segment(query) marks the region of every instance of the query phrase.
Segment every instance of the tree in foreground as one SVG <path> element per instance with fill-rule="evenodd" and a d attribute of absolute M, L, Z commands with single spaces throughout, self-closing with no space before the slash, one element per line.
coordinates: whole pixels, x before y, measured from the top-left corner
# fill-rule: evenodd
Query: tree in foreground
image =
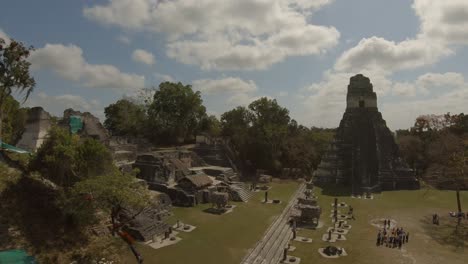
<path fill-rule="evenodd" d="M 72 135 L 66 130 L 60 127 L 53 127 L 49 132 L 47 140 L 40 147 L 32 160 L 30 169 L 34 171 L 38 171 L 47 178 L 59 186 L 66 189 L 72 186 L 76 182 L 87 178 L 105 173 L 113 167 L 111 154 L 103 144 L 96 140 L 91 138 L 80 139 L 79 135 Z"/>
<path fill-rule="evenodd" d="M 27 100 L 35 85 L 35 81 L 33 77 L 30 76 L 29 71 L 30 64 L 27 60 L 33 47 L 26 48 L 23 43 L 12 40 L 5 40 L 0 37 L 0 141 L 2 138 L 2 132 L 4 116 L 4 111 L 7 111 L 5 102 L 11 95 L 14 91 L 20 94 L 24 94 L 24 101 Z"/>
<path fill-rule="evenodd" d="M 130 208 L 140 213 L 148 204 L 150 200 L 148 191 L 146 187 L 138 183 L 134 175 L 121 173 L 117 169 L 109 173 L 84 180 L 75 184 L 71 191 L 71 195 L 74 207 L 78 213 L 77 217 L 80 219 L 89 219 L 90 210 L 95 213 L 96 210 L 105 212 L 110 218 L 113 229 L 113 234 L 118 230 L 119 226 L 116 221 L 118 216 L 122 209 L 126 209 Z"/>

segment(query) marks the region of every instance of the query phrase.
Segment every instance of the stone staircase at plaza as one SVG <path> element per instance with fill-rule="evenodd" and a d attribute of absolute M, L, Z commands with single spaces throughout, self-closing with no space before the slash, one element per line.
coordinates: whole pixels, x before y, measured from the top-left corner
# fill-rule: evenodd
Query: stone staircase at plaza
<path fill-rule="evenodd" d="M 281 215 L 277 217 L 267 230 L 262 238 L 249 252 L 242 261 L 241 264 L 264 264 L 279 263 L 284 249 L 287 245 L 292 237 L 292 232 L 288 222 L 290 217 L 291 212 L 295 205 L 299 196 L 305 191 L 306 185 L 302 184 L 291 198 L 288 204 L 283 211 Z"/>
<path fill-rule="evenodd" d="M 201 144 L 196 146 L 193 150 L 194 152 L 208 164 L 214 166 L 227 167 L 231 167 L 231 164 L 227 156 L 224 152 L 223 148 L 219 145 L 218 145 Z"/>
<path fill-rule="evenodd" d="M 245 183 L 239 182 L 234 182 L 229 185 L 231 189 L 235 192 L 238 197 L 234 197 L 241 201 L 246 202 L 252 197 L 254 193 L 250 191 Z"/>

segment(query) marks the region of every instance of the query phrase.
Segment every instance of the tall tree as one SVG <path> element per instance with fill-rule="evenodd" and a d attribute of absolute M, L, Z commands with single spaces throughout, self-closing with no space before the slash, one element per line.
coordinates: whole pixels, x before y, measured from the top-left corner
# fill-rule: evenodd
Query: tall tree
<path fill-rule="evenodd" d="M 104 121 L 104 125 L 113 135 L 122 136 L 139 136 L 144 134 L 145 126 L 146 119 L 147 119 L 144 107 L 143 105 L 139 105 L 135 103 L 125 99 L 121 99 L 115 103 L 108 106 L 104 109 L 106 120 Z"/>
<path fill-rule="evenodd" d="M 6 99 L 15 91 L 19 94 L 24 94 L 23 101 L 27 100 L 35 85 L 35 81 L 33 77 L 30 76 L 29 71 L 30 63 L 26 60 L 29 56 L 30 52 L 33 48 L 32 47 L 26 48 L 23 43 L 12 40 L 5 40 L 0 38 L 0 141 L 2 138 L 2 132 Z"/>
<path fill-rule="evenodd" d="M 258 155 L 264 157 L 264 159 L 259 161 L 259 166 L 277 171 L 282 167 L 279 158 L 281 154 L 280 150 L 285 138 L 287 137 L 289 124 L 291 120 L 289 116 L 289 111 L 285 108 L 280 106 L 274 98 L 273 100 L 263 97 L 253 102 L 248 106 L 253 116 L 251 132 L 256 141 L 253 146 L 253 150 L 252 154 L 256 156 Z"/>
<path fill-rule="evenodd" d="M 193 137 L 199 130 L 201 120 L 206 117 L 206 109 L 203 105 L 200 91 L 194 92 L 191 86 L 180 83 L 163 82 L 159 85 L 159 89 L 155 92 L 153 101 L 150 106 L 148 111 L 149 121 L 152 126 L 152 130 L 156 132 L 153 139 L 161 141 L 165 140 L 165 143 L 179 143 L 186 139 Z"/>

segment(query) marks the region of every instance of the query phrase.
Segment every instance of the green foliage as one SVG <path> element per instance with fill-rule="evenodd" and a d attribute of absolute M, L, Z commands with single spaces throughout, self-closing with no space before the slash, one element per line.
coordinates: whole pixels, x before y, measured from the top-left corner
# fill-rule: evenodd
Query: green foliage
<path fill-rule="evenodd" d="M 27 48 L 22 44 L 23 43 L 12 40 L 8 45 L 5 40 L 0 38 L 0 139 L 4 137 L 2 132 L 4 116 L 4 111 L 11 110 L 7 107 L 12 107 L 11 96 L 12 91 L 25 94 L 24 99 L 25 101 L 27 99 L 35 86 L 35 79 L 29 75 L 30 62 L 26 61 L 33 47 Z M 9 133 L 10 139 L 14 139 L 14 127 L 11 123 L 17 121 L 10 120 L 10 124 L 7 126 L 7 130 L 11 126 Z"/>
<path fill-rule="evenodd" d="M 200 130 L 207 133 L 209 135 L 213 137 L 217 137 L 221 135 L 221 123 L 217 118 L 216 116 L 212 115 L 205 117 L 201 120 L 200 125 Z"/>
<path fill-rule="evenodd" d="M 289 111 L 278 104 L 276 100 L 272 100 L 267 98 L 261 98 L 251 103 L 248 108 L 242 107 L 238 107 L 225 113 L 221 117 L 222 135 L 229 137 L 241 160 L 249 160 L 255 168 L 268 170 L 273 173 L 279 174 L 282 168 L 300 168 L 306 175 L 311 173 L 320 161 L 320 157 L 325 151 L 333 136 L 332 130 L 312 129 L 297 125 L 297 122 L 289 117 Z"/>
<path fill-rule="evenodd" d="M 60 127 L 53 127 L 49 132 L 49 137 L 38 150 L 31 164 L 31 169 L 39 171 L 47 178 L 51 180 L 58 185 L 67 188 L 73 185 L 73 183 L 81 179 L 101 174 L 112 168 L 112 158 L 109 152 L 99 141 L 90 138 L 86 138 L 82 140 L 76 135 L 72 135 L 66 130 Z"/>
<path fill-rule="evenodd" d="M 148 113 L 150 129 L 153 131 L 152 138 L 154 141 L 164 143 L 180 143 L 187 139 L 193 138 L 199 130 L 202 119 L 206 117 L 206 108 L 203 106 L 200 91 L 194 92 L 191 86 L 180 83 L 163 82 L 159 86 L 159 90 L 155 91 L 153 101 L 149 107 Z"/>
<path fill-rule="evenodd" d="M 104 109 L 106 119 L 104 125 L 113 135 L 120 136 L 142 136 L 145 128 L 145 123 L 147 119 L 144 107 L 125 99 L 122 99 L 113 104 L 110 105 Z"/>
<path fill-rule="evenodd" d="M 97 210 L 103 211 L 110 215 L 113 220 L 120 209 L 125 208 L 131 208 L 139 211 L 148 205 L 149 197 L 149 193 L 146 187 L 137 183 L 134 175 L 122 173 L 115 169 L 109 173 L 86 179 L 75 184 L 71 190 L 71 198 L 72 204 L 70 213 L 73 213 L 76 217 L 82 221 L 88 221 L 92 219 L 93 212 Z"/>
<path fill-rule="evenodd" d="M 453 155 L 465 151 L 468 138 L 468 118 L 463 113 L 453 115 L 449 113 L 442 115 L 424 115 L 417 118 L 414 125 L 410 130 L 397 132 L 397 141 L 402 155 L 409 165 L 417 170 L 420 175 L 424 175 L 428 168 L 434 165 L 444 169 L 450 177 L 458 177 L 459 183 L 465 182 L 468 187 L 468 181 L 465 176 L 459 177 L 452 173 L 450 168 L 460 167 L 455 165 L 454 166 Z M 444 181 L 449 179 L 440 179 Z"/>
<path fill-rule="evenodd" d="M 21 176 L 21 172 L 14 169 L 9 168 L 5 163 L 0 163 L 0 172 L 1 170 L 0 177 L 0 194 L 7 188 L 11 185 L 16 183 L 20 178 Z"/>
<path fill-rule="evenodd" d="M 0 123 L 2 126 L 2 135 L 1 139 L 5 142 L 13 145 L 20 139 L 25 127 L 27 116 L 28 108 L 21 108 L 19 102 L 17 101 L 11 96 L 6 96 L 3 103 L 0 107 L 3 112 L 3 119 Z"/>

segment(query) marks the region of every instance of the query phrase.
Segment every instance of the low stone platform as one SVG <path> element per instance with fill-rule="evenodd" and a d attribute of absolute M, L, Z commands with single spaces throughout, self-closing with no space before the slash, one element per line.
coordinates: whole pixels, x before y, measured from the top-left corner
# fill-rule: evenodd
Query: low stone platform
<path fill-rule="evenodd" d="M 337 215 L 338 221 L 344 219 L 349 219 L 350 215 L 343 214 L 339 214 Z M 334 222 L 334 215 L 332 214 L 330 214 L 330 216 Z"/>
<path fill-rule="evenodd" d="M 347 256 L 347 254 L 344 248 L 338 248 L 342 250 L 342 254 L 340 255 L 336 255 L 328 256 L 328 255 L 324 253 L 325 248 L 319 248 L 318 251 L 321 256 L 325 258 L 337 258 Z"/>
<path fill-rule="evenodd" d="M 282 264 L 285 263 L 293 263 L 297 264 L 301 262 L 301 259 L 300 258 L 288 255 L 287 254 L 287 259 L 283 261 L 278 262 Z"/>
<path fill-rule="evenodd" d="M 347 206 L 349 205 L 344 202 L 340 202 L 336 204 L 338 205 L 337 206 L 338 208 L 343 207 L 349 207 Z M 331 203 L 332 208 L 334 208 L 334 203 Z"/>
<path fill-rule="evenodd" d="M 370 200 L 374 199 L 374 196 L 372 195 L 368 198 L 369 197 L 358 195 L 356 196 L 352 195 L 351 198 L 359 199 Z"/>
<path fill-rule="evenodd" d="M 349 230 L 353 227 L 351 225 L 347 224 L 347 221 L 344 221 L 344 222 L 341 226 L 340 228 L 338 223 L 336 223 L 335 222 L 334 227 L 337 228 Z"/>
<path fill-rule="evenodd" d="M 310 238 L 299 236 L 295 236 L 297 237 L 293 240 L 295 241 L 305 243 L 311 243 L 314 241 Z"/>
<path fill-rule="evenodd" d="M 270 200 L 269 198 L 266 203 L 265 203 L 265 199 L 261 199 L 261 202 L 265 204 L 280 204 L 283 202 L 281 201 L 280 199 L 278 203 L 272 202 L 277 199 Z"/>
<path fill-rule="evenodd" d="M 177 224 L 175 224 L 171 227 L 175 230 L 183 232 L 191 232 L 197 228 L 195 226 L 183 223 L 179 223 L 179 227 L 177 227 Z"/>
<path fill-rule="evenodd" d="M 341 237 L 337 234 L 336 233 L 332 233 L 331 238 L 332 239 L 328 240 L 328 233 L 322 235 L 322 241 L 329 242 L 333 243 L 337 241 L 345 241 L 346 239 L 347 238 L 343 235 L 341 235 Z"/>
<path fill-rule="evenodd" d="M 236 205 L 229 205 L 229 208 L 226 208 L 226 210 L 221 211 L 215 208 L 210 208 L 203 210 L 204 212 L 219 215 L 223 215 L 234 212 L 233 211 L 233 209 L 237 207 Z"/>
<path fill-rule="evenodd" d="M 346 234 L 350 231 L 346 229 L 337 228 L 329 227 L 327 230 L 328 233 L 331 229 L 332 233 L 341 234 Z"/>
<path fill-rule="evenodd" d="M 177 237 L 178 232 L 174 231 L 170 236 L 169 238 L 165 239 L 164 240 L 164 236 L 160 236 L 156 237 L 152 242 L 151 240 L 143 243 L 144 244 L 151 247 L 155 249 L 157 249 L 172 245 L 177 243 L 181 241 L 183 239 L 179 237 Z"/>

